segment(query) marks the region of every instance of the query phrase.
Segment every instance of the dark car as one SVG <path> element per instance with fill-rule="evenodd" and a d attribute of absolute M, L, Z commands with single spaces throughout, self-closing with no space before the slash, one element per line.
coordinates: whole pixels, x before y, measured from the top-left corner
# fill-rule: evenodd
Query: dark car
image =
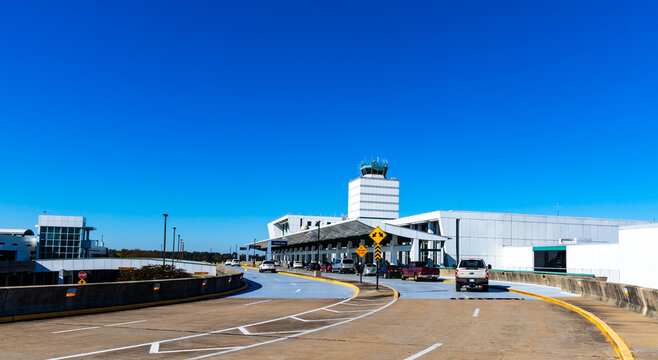
<path fill-rule="evenodd" d="M 321 266 L 318 262 L 314 261 L 310 262 L 306 265 L 306 270 L 309 271 L 321 270 Z"/>
<path fill-rule="evenodd" d="M 379 270 L 384 272 L 384 277 L 387 278 L 400 278 L 401 276 L 401 268 L 395 265 L 386 265 L 381 269 Z"/>

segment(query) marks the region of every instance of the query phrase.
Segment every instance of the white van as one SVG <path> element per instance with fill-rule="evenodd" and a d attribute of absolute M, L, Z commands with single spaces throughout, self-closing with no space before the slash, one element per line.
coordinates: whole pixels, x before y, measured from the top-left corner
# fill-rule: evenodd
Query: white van
<path fill-rule="evenodd" d="M 351 272 L 356 273 L 355 268 L 355 261 L 352 259 L 343 258 L 341 259 L 334 259 L 334 261 L 332 265 L 332 272 L 344 273 L 345 272 Z"/>

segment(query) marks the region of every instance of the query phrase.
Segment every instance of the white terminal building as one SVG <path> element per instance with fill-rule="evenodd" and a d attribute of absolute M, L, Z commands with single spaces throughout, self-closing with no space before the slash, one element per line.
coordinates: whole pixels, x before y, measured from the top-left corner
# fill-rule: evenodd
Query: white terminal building
<path fill-rule="evenodd" d="M 482 258 L 495 269 L 579 273 L 608 277 L 608 281 L 658 288 L 652 268 L 641 269 L 631 263 L 629 254 L 641 254 L 647 258 L 642 263 L 650 264 L 658 262 L 658 224 L 645 221 L 464 211 L 437 211 L 399 218 L 399 180 L 387 178 L 388 164 L 375 161 L 360 165 L 361 176 L 348 183 L 348 217 L 328 217 L 287 215 L 268 224 L 269 238 L 256 243 L 268 249 L 268 255 L 278 260 L 325 261 L 346 257 L 358 259 L 355 249 L 363 244 L 369 251 L 364 260 L 371 263 L 375 245 L 368 235 L 377 225 L 390 235 L 381 243 L 384 260 L 400 265 L 419 260 L 428 261 L 431 265 L 453 266 L 459 258 Z M 286 242 L 287 246 L 272 246 L 270 241 Z"/>

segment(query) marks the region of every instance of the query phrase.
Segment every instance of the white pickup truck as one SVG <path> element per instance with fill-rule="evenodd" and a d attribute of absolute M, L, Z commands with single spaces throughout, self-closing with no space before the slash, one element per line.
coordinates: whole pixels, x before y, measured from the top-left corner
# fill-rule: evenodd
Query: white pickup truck
<path fill-rule="evenodd" d="M 491 269 L 491 265 L 485 265 L 484 259 L 463 259 L 456 268 L 455 275 L 456 291 L 461 291 L 462 287 L 465 286 L 472 288 L 480 285 L 484 291 L 488 291 L 489 275 L 488 269 Z"/>

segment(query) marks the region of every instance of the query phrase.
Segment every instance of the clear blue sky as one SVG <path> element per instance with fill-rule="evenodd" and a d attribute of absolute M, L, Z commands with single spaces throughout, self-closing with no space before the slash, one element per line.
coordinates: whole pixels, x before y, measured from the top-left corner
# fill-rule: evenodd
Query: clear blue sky
<path fill-rule="evenodd" d="M 186 249 L 228 251 L 229 245 L 267 237 L 266 223 L 287 213 L 338 215 L 347 212 L 347 184 L 362 159 L 380 156 L 390 160 L 390 175 L 401 179 L 401 216 L 442 209 L 554 214 L 558 202 L 561 215 L 652 220 L 658 215 L 657 117 L 658 111 L 658 3 L 606 1 L 415 1 L 157 1 L 3 2 L 0 6 L 0 164 L 0 227 L 33 227 L 39 214 L 83 215 L 112 248 L 160 248 L 163 211 L 186 240 Z"/>

